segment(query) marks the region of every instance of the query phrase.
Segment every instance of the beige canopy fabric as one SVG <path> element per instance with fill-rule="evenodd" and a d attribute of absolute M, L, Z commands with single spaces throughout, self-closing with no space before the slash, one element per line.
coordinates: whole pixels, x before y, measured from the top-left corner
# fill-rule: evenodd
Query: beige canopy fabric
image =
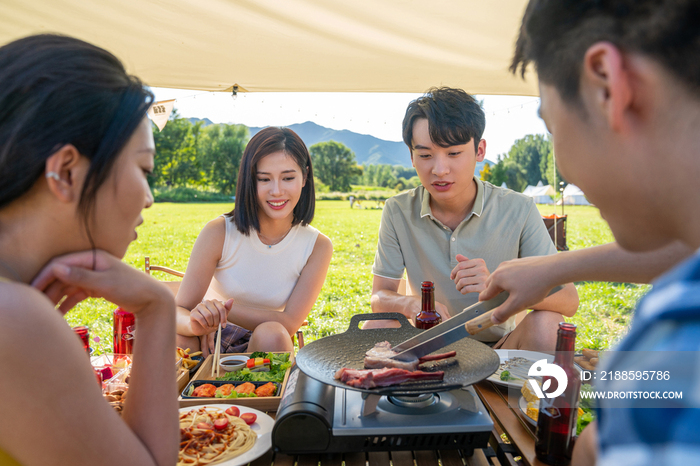
<path fill-rule="evenodd" d="M 534 74 L 525 82 L 506 71 L 527 0 L 240 0 L 3 0 L 0 10 L 0 44 L 31 34 L 53 32 L 74 36 L 106 48 L 124 61 L 130 72 L 139 76 L 150 86 L 229 92 L 235 84 L 241 91 L 262 92 L 423 92 L 429 87 L 442 85 L 460 87 L 474 94 L 538 95 Z"/>

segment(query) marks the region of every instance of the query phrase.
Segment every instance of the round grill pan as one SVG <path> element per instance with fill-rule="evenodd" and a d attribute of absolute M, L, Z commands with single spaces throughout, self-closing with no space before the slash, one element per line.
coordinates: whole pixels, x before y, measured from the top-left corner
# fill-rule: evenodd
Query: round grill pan
<path fill-rule="evenodd" d="M 364 369 L 364 357 L 366 352 L 378 342 L 388 341 L 394 346 L 422 332 L 412 326 L 402 314 L 392 313 L 357 314 L 352 317 L 347 331 L 341 334 L 326 337 L 307 344 L 300 349 L 296 357 L 296 363 L 304 374 L 326 384 L 342 388 L 381 395 L 409 395 L 450 390 L 473 384 L 488 377 L 498 369 L 500 361 L 496 352 L 485 344 L 470 338 L 465 338 L 437 351 L 440 353 L 454 350 L 458 353 L 454 358 L 422 364 L 420 368 L 426 371 L 434 371 L 441 370 L 445 372 L 443 381 L 409 382 L 395 386 L 366 389 L 351 387 L 334 378 L 334 374 L 341 368 Z M 367 320 L 386 320 L 395 319 L 401 324 L 400 328 L 361 330 L 359 326 L 360 322 Z"/>

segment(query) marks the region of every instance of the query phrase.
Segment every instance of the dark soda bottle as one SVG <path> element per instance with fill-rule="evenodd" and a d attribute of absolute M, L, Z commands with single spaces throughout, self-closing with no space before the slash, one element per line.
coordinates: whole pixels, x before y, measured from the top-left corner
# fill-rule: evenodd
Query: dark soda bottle
<path fill-rule="evenodd" d="M 135 316 L 132 314 L 119 307 L 114 310 L 114 325 L 113 350 L 115 354 L 133 354 L 133 342 L 135 326 Z"/>
<path fill-rule="evenodd" d="M 422 296 L 420 313 L 416 317 L 416 327 L 423 330 L 428 329 L 442 322 L 442 316 L 435 310 L 434 289 L 434 284 L 430 281 L 424 281 L 421 285 L 421 292 Z"/>
<path fill-rule="evenodd" d="M 557 397 L 540 399 L 540 404 L 537 428 L 537 438 L 535 446 L 535 452 L 538 460 L 550 465 L 569 465 L 571 458 L 576 430 L 581 381 L 579 374 L 574 365 L 574 355 L 576 328 L 574 324 L 562 322 L 559 326 L 556 351 L 554 364 L 562 369 L 566 375 L 567 386 L 563 393 Z M 558 385 L 557 378 L 546 376 L 543 379 L 543 387 L 550 393 L 554 393 Z M 549 379 L 551 386 L 547 388 L 546 384 Z"/>

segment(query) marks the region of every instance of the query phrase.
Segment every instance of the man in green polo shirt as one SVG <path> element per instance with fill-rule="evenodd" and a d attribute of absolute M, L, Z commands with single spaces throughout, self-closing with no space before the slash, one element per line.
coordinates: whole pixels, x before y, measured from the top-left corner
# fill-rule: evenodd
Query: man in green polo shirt
<path fill-rule="evenodd" d="M 501 262 L 521 257 L 555 254 L 556 250 L 532 199 L 510 190 L 497 187 L 474 177 L 475 164 L 485 158 L 486 141 L 481 138 L 485 125 L 485 115 L 477 101 L 463 90 L 447 88 L 433 88 L 425 95 L 410 104 L 403 122 L 403 138 L 411 153 L 411 159 L 423 186 L 396 196 L 386 202 L 380 226 L 378 247 L 373 268 L 374 276 L 371 303 L 373 312 L 400 312 L 412 320 L 420 310 L 420 282 L 427 280 L 435 282 L 436 309 L 446 319 L 478 301 L 478 295 L 489 275 Z M 554 350 L 556 342 L 556 330 L 563 316 L 573 316 L 578 306 L 578 296 L 573 284 L 567 284 L 563 289 L 542 301 L 515 327 L 515 317 L 474 336 L 479 340 L 507 349 Z M 409 290 L 405 296 L 397 292 L 405 269 Z M 397 325 L 395 321 L 368 321 L 366 327 Z"/>

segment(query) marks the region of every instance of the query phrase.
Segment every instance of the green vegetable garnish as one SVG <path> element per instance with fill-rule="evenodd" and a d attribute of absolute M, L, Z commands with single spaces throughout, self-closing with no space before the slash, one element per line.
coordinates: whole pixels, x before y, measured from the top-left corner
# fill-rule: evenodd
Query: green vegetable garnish
<path fill-rule="evenodd" d="M 247 367 L 235 372 L 229 372 L 216 380 L 235 381 L 248 381 L 253 382 L 257 381 L 266 382 L 272 381 L 273 382 L 282 383 L 287 369 L 292 365 L 289 361 L 289 353 L 283 353 L 279 354 L 260 352 L 251 353 L 251 358 L 257 358 L 255 357 L 270 359 L 271 367 L 269 372 L 251 372 Z"/>
<path fill-rule="evenodd" d="M 591 422 L 595 419 L 595 412 L 594 414 L 595 401 L 592 396 L 586 396 L 588 397 L 581 396 L 579 406 L 585 413 L 577 418 L 577 435 L 580 435 L 581 431 Z M 581 392 L 593 392 L 595 389 L 591 386 L 587 384 L 582 384 L 581 388 Z"/>
<path fill-rule="evenodd" d="M 501 372 L 500 376 L 500 380 L 504 381 L 515 380 L 519 378 L 511 376 L 510 372 L 506 370 L 505 370 Z"/>
<path fill-rule="evenodd" d="M 595 400 L 592 395 L 585 396 L 581 395 L 580 398 L 580 407 L 585 411 L 589 411 L 595 408 Z M 591 393 L 595 391 L 591 385 L 586 384 L 582 384 L 581 388 L 581 392 L 587 392 Z"/>
<path fill-rule="evenodd" d="M 581 431 L 591 422 L 592 422 L 594 418 L 592 413 L 590 412 L 585 412 L 583 415 L 578 417 L 577 422 L 577 435 L 580 435 Z"/>

